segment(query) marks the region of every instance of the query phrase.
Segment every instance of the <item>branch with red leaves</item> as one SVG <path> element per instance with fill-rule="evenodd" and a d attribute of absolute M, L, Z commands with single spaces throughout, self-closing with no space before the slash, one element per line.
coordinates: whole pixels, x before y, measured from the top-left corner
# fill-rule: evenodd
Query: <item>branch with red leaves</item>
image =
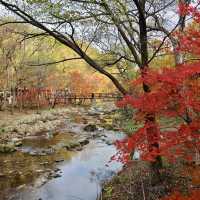
<path fill-rule="evenodd" d="M 142 86 L 144 83 L 150 87 L 151 91 L 146 93 L 141 92 L 138 97 L 126 96 L 116 104 L 120 107 L 123 107 L 128 105 L 136 109 L 137 111 L 135 118 L 138 119 L 145 124 L 145 125 L 125 140 L 116 142 L 116 145 L 119 150 L 119 153 L 111 158 L 123 162 L 127 162 L 131 159 L 130 156 L 134 149 L 138 149 L 140 151 L 142 160 L 154 161 L 157 156 L 164 156 L 173 161 L 181 157 L 188 160 L 191 160 L 195 151 L 200 152 L 200 81 L 197 75 L 200 74 L 200 61 L 192 63 L 184 63 L 181 65 L 174 67 L 166 67 L 159 71 L 147 69 L 138 79 L 131 83 L 135 86 Z M 189 29 L 187 33 L 177 33 L 177 36 L 181 45 L 177 51 L 184 52 L 197 56 L 200 56 L 200 31 Z M 159 123 L 146 121 L 146 116 L 151 113 L 158 118 L 162 117 L 183 119 L 177 130 L 169 131 L 170 130 L 161 131 Z M 194 6 L 179 4 L 179 11 L 181 15 L 188 15 L 192 16 L 196 23 L 200 24 L 200 12 Z M 159 148 L 154 148 L 154 144 L 159 144 Z M 151 132 L 146 133 L 151 128 Z"/>

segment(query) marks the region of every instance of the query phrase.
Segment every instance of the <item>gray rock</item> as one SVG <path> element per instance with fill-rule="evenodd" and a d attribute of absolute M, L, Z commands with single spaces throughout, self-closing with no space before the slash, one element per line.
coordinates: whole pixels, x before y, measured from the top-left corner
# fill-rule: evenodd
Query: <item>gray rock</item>
<path fill-rule="evenodd" d="M 106 141 L 106 144 L 109 145 L 113 145 L 113 142 L 110 141 Z"/>
<path fill-rule="evenodd" d="M 92 124 L 90 124 L 84 127 L 84 131 L 89 132 L 93 132 L 99 129 L 95 126 L 97 125 Z"/>
<path fill-rule="evenodd" d="M 61 172 L 61 169 L 57 168 L 56 169 L 55 167 L 54 172 Z"/>
<path fill-rule="evenodd" d="M 28 155 L 37 156 L 44 156 L 49 155 L 54 153 L 54 149 L 51 148 L 47 149 L 41 149 L 37 148 L 39 149 L 32 150 L 26 153 L 30 154 Z"/>
<path fill-rule="evenodd" d="M 84 139 L 80 139 L 79 138 L 78 143 L 82 146 L 89 144 L 89 140 L 86 138 L 82 138 Z"/>
<path fill-rule="evenodd" d="M 15 147 L 21 146 L 22 144 L 22 139 L 16 138 L 12 138 L 11 142 L 12 142 Z"/>
<path fill-rule="evenodd" d="M 78 147 L 74 149 L 77 151 L 82 151 L 84 149 L 82 147 Z"/>
<path fill-rule="evenodd" d="M 54 175 L 51 177 L 55 178 L 59 178 L 63 176 L 60 174 L 53 174 Z"/>

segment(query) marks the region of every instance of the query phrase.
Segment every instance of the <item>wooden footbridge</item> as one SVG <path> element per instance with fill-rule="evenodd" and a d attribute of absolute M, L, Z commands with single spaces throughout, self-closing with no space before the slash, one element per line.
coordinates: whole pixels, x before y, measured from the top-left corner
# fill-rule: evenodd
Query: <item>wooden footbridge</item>
<path fill-rule="evenodd" d="M 116 101 L 122 98 L 122 95 L 119 93 L 90 93 L 84 94 L 76 93 L 72 93 L 67 90 L 60 90 L 40 89 L 36 89 L 34 88 L 30 89 L 22 88 L 24 89 L 20 89 L 13 91 L 0 91 L 0 101 L 7 101 L 10 105 L 13 101 L 15 105 L 21 105 L 22 107 L 38 105 L 48 105 L 53 107 L 58 104 L 65 105 L 72 103 L 73 104 L 85 104 L 93 102 L 97 100 L 104 101 Z"/>
<path fill-rule="evenodd" d="M 51 101 L 49 102 L 54 102 L 57 104 L 78 103 L 83 104 L 87 102 L 93 102 L 97 100 L 106 101 L 116 101 L 122 98 L 122 95 L 119 93 L 96 93 L 80 94 L 74 93 L 56 92 L 58 93 L 51 94 L 47 96 L 47 100 L 48 99 Z"/>
<path fill-rule="evenodd" d="M 79 100 L 91 100 L 95 99 L 95 100 L 99 99 L 104 100 L 114 100 L 121 99 L 122 97 L 122 95 L 118 93 L 94 93 L 84 94 L 68 93 L 61 93 L 63 92 L 59 93 L 60 92 L 53 94 L 49 95 L 51 96 L 50 98 L 64 99 L 71 100 L 76 100 L 74 99 Z"/>

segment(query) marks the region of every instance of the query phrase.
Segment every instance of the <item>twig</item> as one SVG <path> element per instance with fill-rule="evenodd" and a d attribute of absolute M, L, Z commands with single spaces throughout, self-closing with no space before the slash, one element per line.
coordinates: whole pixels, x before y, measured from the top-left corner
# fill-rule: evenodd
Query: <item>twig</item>
<path fill-rule="evenodd" d="M 144 189 L 144 185 L 142 180 L 141 178 L 141 183 L 143 196 L 143 199 L 146 200 L 145 192 Z"/>

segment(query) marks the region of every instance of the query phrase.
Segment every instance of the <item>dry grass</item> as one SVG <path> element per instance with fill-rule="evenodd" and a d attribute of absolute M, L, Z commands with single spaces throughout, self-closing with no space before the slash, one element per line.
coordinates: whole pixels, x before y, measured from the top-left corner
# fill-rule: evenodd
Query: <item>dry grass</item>
<path fill-rule="evenodd" d="M 154 177 L 152 176 L 151 169 L 149 164 L 141 161 L 138 161 L 127 167 L 120 173 L 116 176 L 109 182 L 105 184 L 102 194 L 102 200 L 157 200 L 169 194 L 172 190 L 177 189 L 184 193 L 188 193 L 188 187 L 192 187 L 191 186 L 193 182 L 190 172 L 184 174 L 183 175 L 182 171 L 186 171 L 184 166 L 180 163 L 176 163 L 175 165 L 170 165 L 164 168 L 161 172 L 161 182 L 154 182 Z M 186 168 L 190 171 L 190 168 Z"/>

